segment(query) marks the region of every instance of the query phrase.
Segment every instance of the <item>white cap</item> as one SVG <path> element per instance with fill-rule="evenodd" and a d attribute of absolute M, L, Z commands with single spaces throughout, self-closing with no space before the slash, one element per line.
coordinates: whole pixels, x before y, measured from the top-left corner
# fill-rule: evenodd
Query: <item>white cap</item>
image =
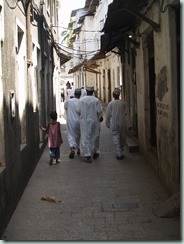
<path fill-rule="evenodd" d="M 120 95 L 121 91 L 119 88 L 114 88 L 114 89 L 113 93 L 118 96 Z"/>
<path fill-rule="evenodd" d="M 86 90 L 89 91 L 94 91 L 94 86 L 92 85 L 87 85 Z"/>

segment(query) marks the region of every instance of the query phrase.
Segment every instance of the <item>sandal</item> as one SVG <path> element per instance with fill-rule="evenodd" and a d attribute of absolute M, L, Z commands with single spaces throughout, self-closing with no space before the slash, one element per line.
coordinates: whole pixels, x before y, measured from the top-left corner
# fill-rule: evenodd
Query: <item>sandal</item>
<path fill-rule="evenodd" d="M 96 151 L 93 155 L 93 159 L 97 159 L 99 157 L 99 153 L 96 153 Z"/>
<path fill-rule="evenodd" d="M 119 156 L 116 156 L 116 159 L 121 160 L 123 159 L 123 155 Z"/>
<path fill-rule="evenodd" d="M 78 147 L 77 155 L 80 155 L 80 149 Z"/>
<path fill-rule="evenodd" d="M 73 159 L 75 154 L 74 150 L 73 152 L 72 150 L 69 155 L 69 158 Z"/>
<path fill-rule="evenodd" d="M 91 157 L 85 157 L 84 162 L 87 163 L 92 163 L 92 161 Z"/>

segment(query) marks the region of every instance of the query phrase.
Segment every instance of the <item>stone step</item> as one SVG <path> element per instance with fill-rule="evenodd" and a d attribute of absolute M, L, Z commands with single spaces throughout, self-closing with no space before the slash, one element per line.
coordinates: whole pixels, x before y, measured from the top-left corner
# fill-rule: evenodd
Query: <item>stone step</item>
<path fill-rule="evenodd" d="M 136 138 L 134 137 L 127 137 L 126 140 L 126 145 L 128 148 L 130 152 L 138 152 L 139 150 L 139 144 Z"/>
<path fill-rule="evenodd" d="M 178 192 L 176 193 L 168 199 L 163 202 L 158 206 L 152 210 L 155 215 L 160 218 L 167 218 L 176 217 L 180 216 L 180 193 Z"/>

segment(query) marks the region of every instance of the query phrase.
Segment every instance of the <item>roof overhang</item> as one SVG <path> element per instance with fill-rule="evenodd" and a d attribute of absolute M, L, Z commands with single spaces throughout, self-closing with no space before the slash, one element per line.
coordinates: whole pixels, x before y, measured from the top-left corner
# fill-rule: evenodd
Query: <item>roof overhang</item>
<path fill-rule="evenodd" d="M 68 74 L 74 73 L 80 69 L 84 64 L 86 61 L 87 60 L 83 60 L 83 61 L 75 66 L 71 69 L 69 70 Z"/>
<path fill-rule="evenodd" d="M 69 70 L 68 74 L 69 74 L 77 72 L 83 65 L 83 70 L 94 73 L 101 73 L 97 70 L 94 70 L 99 66 L 96 64 L 96 60 L 97 60 L 105 58 L 105 54 L 102 52 L 100 51 L 96 53 L 92 58 L 88 60 L 84 60 L 80 63 L 73 67 L 73 68 Z"/>
<path fill-rule="evenodd" d="M 108 52 L 114 48 L 118 46 L 118 43 L 123 41 L 123 36 L 121 32 L 119 34 L 115 33 L 113 35 L 113 33 L 101 35 L 101 52 L 107 53 Z"/>
<path fill-rule="evenodd" d="M 106 57 L 104 53 L 102 52 L 101 51 L 101 50 L 97 52 L 89 61 L 99 60 L 100 59 L 104 59 Z"/>
<path fill-rule="evenodd" d="M 108 10 L 107 17 L 106 21 L 102 30 L 105 34 L 101 36 L 101 51 L 103 52 L 107 52 L 118 46 L 119 42 L 122 42 L 122 40 L 125 40 L 130 32 L 134 32 L 136 27 L 140 20 L 141 19 L 145 21 L 149 24 L 150 24 L 154 31 L 159 31 L 159 25 L 151 20 L 145 16 L 145 10 L 150 1 L 148 0 L 115 0 L 109 5 Z"/>
<path fill-rule="evenodd" d="M 99 66 L 96 62 L 97 60 L 104 59 L 106 57 L 104 53 L 100 51 L 98 51 L 93 57 L 85 62 L 84 67 L 85 69 L 90 68 L 88 69 L 93 69 L 95 72 L 99 73 L 99 72 L 98 70 L 94 70 L 95 69 Z"/>
<path fill-rule="evenodd" d="M 101 74 L 101 72 L 97 70 L 84 66 L 83 69 L 85 71 L 97 74 Z"/>
<path fill-rule="evenodd" d="M 67 62 L 71 59 L 71 57 L 66 55 L 62 53 L 58 53 L 58 55 L 60 59 L 60 64 L 61 66 Z"/>
<path fill-rule="evenodd" d="M 142 19 L 149 22 L 149 20 L 153 28 L 155 28 L 155 29 L 159 27 L 156 23 L 153 22 L 145 16 L 146 7 L 150 4 L 150 0 L 128 0 L 130 1 L 124 0 L 115 0 L 109 5 L 108 10 L 107 17 L 103 30 L 106 33 L 119 30 L 120 28 L 122 29 L 129 30 L 135 27 L 136 24 L 138 23 L 139 19 Z"/>

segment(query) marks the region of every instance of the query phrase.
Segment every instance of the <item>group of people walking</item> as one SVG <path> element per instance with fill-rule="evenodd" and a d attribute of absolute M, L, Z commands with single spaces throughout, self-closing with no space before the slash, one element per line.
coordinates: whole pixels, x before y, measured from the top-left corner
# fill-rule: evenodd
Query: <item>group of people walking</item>
<path fill-rule="evenodd" d="M 99 145 L 100 137 L 101 123 L 103 120 L 103 109 L 100 101 L 94 94 L 94 86 L 86 86 L 86 94 L 81 97 L 82 89 L 78 88 L 74 90 L 73 96 L 64 103 L 64 108 L 66 112 L 67 129 L 67 133 L 68 141 L 70 149 L 69 154 L 69 158 L 73 159 L 77 153 L 83 157 L 84 157 L 84 162 L 88 163 L 92 163 L 92 160 L 98 158 L 100 155 Z M 128 114 L 126 104 L 123 100 L 119 99 L 121 92 L 120 88 L 115 88 L 113 92 L 113 96 L 114 100 L 109 103 L 107 107 L 105 125 L 111 129 L 112 137 L 113 142 L 116 150 L 116 159 L 123 160 L 123 149 L 126 141 L 127 123 Z M 42 130 L 48 132 L 48 143 L 50 158 L 49 164 L 52 165 L 54 162 L 59 163 L 60 152 L 59 150 L 60 146 L 63 141 L 60 129 L 60 124 L 57 120 L 57 112 L 51 112 L 50 117 L 51 117 L 51 121 L 46 128 L 41 127 Z M 53 119 L 53 117 L 53 113 L 55 115 Z M 130 125 L 128 129 L 131 129 Z"/>
<path fill-rule="evenodd" d="M 74 98 L 70 99 L 64 103 L 64 108 L 66 111 L 67 128 L 68 136 L 68 140 L 70 148 L 70 152 L 69 157 L 73 159 L 76 152 L 84 157 L 84 161 L 88 163 L 92 163 L 92 158 L 96 159 L 99 155 L 99 147 L 100 125 L 100 121 L 102 121 L 103 111 L 102 106 L 98 98 L 93 95 L 94 91 L 94 86 L 86 86 L 86 95 L 81 98 L 81 89 L 75 89 Z"/>

